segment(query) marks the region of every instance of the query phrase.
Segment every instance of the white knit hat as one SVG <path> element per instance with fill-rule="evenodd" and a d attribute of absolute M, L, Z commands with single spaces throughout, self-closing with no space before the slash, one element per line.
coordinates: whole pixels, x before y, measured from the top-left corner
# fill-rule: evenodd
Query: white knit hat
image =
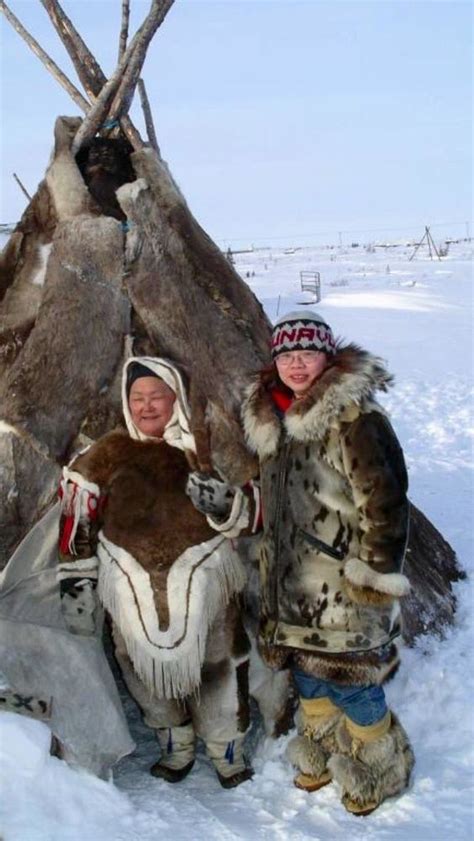
<path fill-rule="evenodd" d="M 281 353 L 296 350 L 315 350 L 331 354 L 335 354 L 335 340 L 330 327 L 317 312 L 305 310 L 288 312 L 277 320 L 272 331 L 272 340 L 271 347 L 272 359 L 274 359 Z"/>

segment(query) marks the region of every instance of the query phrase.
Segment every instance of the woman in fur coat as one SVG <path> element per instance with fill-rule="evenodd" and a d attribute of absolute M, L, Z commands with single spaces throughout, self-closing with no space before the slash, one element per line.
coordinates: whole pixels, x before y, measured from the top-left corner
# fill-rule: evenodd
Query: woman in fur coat
<path fill-rule="evenodd" d="M 214 532 L 184 492 L 190 466 L 196 466 L 195 444 L 189 422 L 189 407 L 180 371 L 168 360 L 137 356 L 126 361 L 123 374 L 122 395 L 126 429 L 111 432 L 77 456 L 63 472 L 59 571 L 63 611 L 73 633 L 91 634 L 100 618 L 95 593 L 111 617 L 116 656 L 129 689 L 144 713 L 145 723 L 155 730 L 162 755 L 150 773 L 173 783 L 182 780 L 193 767 L 197 736 L 203 740 L 223 788 L 233 787 L 253 776 L 243 756 L 243 741 L 249 725 L 248 690 L 248 654 L 250 645 L 240 617 L 239 594 L 245 584 L 245 571 L 229 540 Z M 219 515 L 219 504 L 213 508 L 214 517 Z"/>
<path fill-rule="evenodd" d="M 334 780 L 342 787 L 344 807 L 354 814 L 368 814 L 384 800 L 406 788 L 414 761 L 408 739 L 395 714 L 388 709 L 381 684 L 396 670 L 398 659 L 394 640 L 400 633 L 399 599 L 410 590 L 402 569 L 408 530 L 407 476 L 402 451 L 386 414 L 374 397 L 375 391 L 387 389 L 392 379 L 379 359 L 353 345 L 336 344 L 330 328 L 317 313 L 306 311 L 289 313 L 278 321 L 272 332 L 272 364 L 249 388 L 242 413 L 248 444 L 259 455 L 263 524 L 260 560 L 261 615 L 260 620 L 260 647 L 269 665 L 291 668 L 300 699 L 300 734 L 289 746 L 289 756 L 298 771 L 294 784 L 311 792 Z"/>

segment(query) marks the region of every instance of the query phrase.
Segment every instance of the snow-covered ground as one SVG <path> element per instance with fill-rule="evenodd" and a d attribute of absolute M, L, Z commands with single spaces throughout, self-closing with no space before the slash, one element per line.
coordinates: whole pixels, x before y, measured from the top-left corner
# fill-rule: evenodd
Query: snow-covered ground
<path fill-rule="evenodd" d="M 412 787 L 406 794 L 384 804 L 368 818 L 350 817 L 340 804 L 337 788 L 331 785 L 312 795 L 292 787 L 292 770 L 283 756 L 287 738 L 274 742 L 264 740 L 257 725 L 248 743 L 256 773 L 253 780 L 232 791 L 223 791 L 203 755 L 188 778 L 176 787 L 148 776 L 147 769 L 157 757 L 156 743 L 130 701 L 126 701 L 138 750 L 118 764 L 112 784 L 72 769 L 48 754 L 49 732 L 44 724 L 5 713 L 0 719 L 0 758 L 3 792 L 0 809 L 5 841 L 169 841 L 287 839 L 293 841 L 347 839 L 462 841 L 473 838 L 473 689 L 473 590 L 470 578 L 456 586 L 459 599 L 457 622 L 443 641 L 431 637 L 421 638 L 415 648 L 403 650 L 403 666 L 387 690 L 390 703 L 401 718 L 412 740 L 417 760 Z M 424 251 L 411 263 L 409 247 L 378 248 L 372 253 L 362 248 L 297 250 L 292 253 L 261 251 L 236 255 L 236 266 L 260 299 L 271 319 L 309 297 L 300 292 L 299 270 L 321 271 L 322 301 L 315 307 L 327 318 L 335 333 L 356 341 L 387 359 L 397 384 L 385 401 L 405 451 L 411 480 L 410 496 L 455 547 L 464 569 L 473 572 L 473 412 L 472 389 L 473 343 L 472 331 L 473 285 L 470 243 L 454 244 L 443 263 L 429 261 Z"/>

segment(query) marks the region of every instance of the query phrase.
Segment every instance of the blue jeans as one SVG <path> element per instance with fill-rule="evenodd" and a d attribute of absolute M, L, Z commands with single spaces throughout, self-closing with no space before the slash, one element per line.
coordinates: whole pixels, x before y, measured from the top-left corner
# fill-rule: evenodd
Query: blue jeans
<path fill-rule="evenodd" d="M 298 669 L 293 669 L 292 673 L 301 698 L 310 699 L 327 697 L 339 708 L 343 710 L 349 719 L 362 726 L 374 724 L 383 718 L 388 710 L 383 689 L 376 685 L 354 686 L 337 684 L 333 682 L 314 677 Z"/>

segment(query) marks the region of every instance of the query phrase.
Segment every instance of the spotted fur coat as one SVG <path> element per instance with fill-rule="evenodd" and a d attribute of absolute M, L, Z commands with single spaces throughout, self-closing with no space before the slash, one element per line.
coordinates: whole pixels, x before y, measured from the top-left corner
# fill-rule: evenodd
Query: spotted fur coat
<path fill-rule="evenodd" d="M 283 664 L 291 651 L 294 663 L 317 676 L 345 683 L 381 682 L 396 667 L 397 653 L 392 641 L 400 632 L 399 598 L 407 593 L 410 585 L 402 572 L 408 529 L 407 477 L 403 454 L 387 416 L 374 399 L 376 390 L 386 390 L 392 379 L 378 359 L 354 345 L 340 346 L 327 368 L 304 398 L 293 402 L 284 415 L 276 408 L 269 379 L 261 377 L 250 386 L 242 412 L 248 443 L 259 456 L 263 517 L 263 531 L 260 560 L 261 596 L 261 640 L 269 662 Z"/>

